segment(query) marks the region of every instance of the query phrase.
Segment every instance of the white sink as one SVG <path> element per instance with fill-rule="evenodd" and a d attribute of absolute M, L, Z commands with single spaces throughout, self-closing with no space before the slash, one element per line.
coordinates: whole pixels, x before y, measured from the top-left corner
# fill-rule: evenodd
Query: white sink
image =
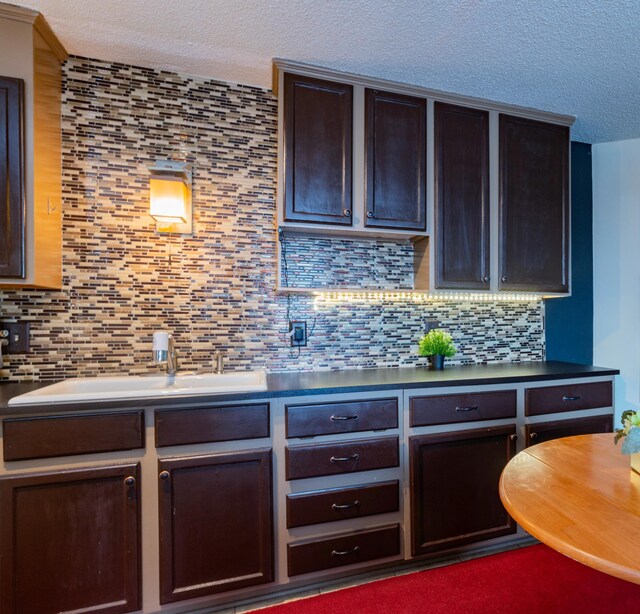
<path fill-rule="evenodd" d="M 179 397 L 193 395 L 261 391 L 266 390 L 266 371 L 231 372 L 225 374 L 132 376 L 83 378 L 71 378 L 13 398 L 8 401 L 10 406 L 59 402 L 78 402 L 99 400 L 152 398 L 165 397 Z"/>

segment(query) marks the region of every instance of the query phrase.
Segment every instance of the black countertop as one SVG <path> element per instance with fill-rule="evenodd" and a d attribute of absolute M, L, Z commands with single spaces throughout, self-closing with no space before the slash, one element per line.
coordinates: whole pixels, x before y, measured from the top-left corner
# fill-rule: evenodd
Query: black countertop
<path fill-rule="evenodd" d="M 50 405 L 25 405 L 14 407 L 7 406 L 11 398 L 45 386 L 53 382 L 15 383 L 0 383 L 0 414 L 12 414 L 59 411 L 62 407 L 66 411 L 77 411 L 85 409 L 89 406 L 93 409 L 116 407 L 149 407 L 189 405 L 219 401 L 250 400 L 270 397 L 295 396 L 400 389 L 443 387 L 448 386 L 496 384 L 617 375 L 620 370 L 558 362 L 525 362 L 521 363 L 500 363 L 485 365 L 450 366 L 441 371 L 433 371 L 423 367 L 417 367 L 276 373 L 267 375 L 267 390 L 258 392 L 124 400 L 99 401 Z"/>

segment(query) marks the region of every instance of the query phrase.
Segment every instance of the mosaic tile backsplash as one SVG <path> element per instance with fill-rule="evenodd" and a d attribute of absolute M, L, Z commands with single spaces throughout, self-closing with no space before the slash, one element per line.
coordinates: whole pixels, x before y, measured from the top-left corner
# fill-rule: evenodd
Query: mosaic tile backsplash
<path fill-rule="evenodd" d="M 0 316 L 31 322 L 31 354 L 9 356 L 1 376 L 9 380 L 54 379 L 78 375 L 139 373 L 155 369 L 150 363 L 152 331 L 164 329 L 174 332 L 182 369 L 209 370 L 215 349 L 225 352 L 229 369 L 263 368 L 282 370 L 424 365 L 427 360 L 416 355 L 416 343 L 429 319 L 451 331 L 460 351 L 450 363 L 541 360 L 544 354 L 543 302 L 491 303 L 423 302 L 401 297 L 340 302 L 304 296 L 275 295 L 276 275 L 275 185 L 277 152 L 276 100 L 270 91 L 137 67 L 72 57 L 65 63 L 63 91 L 63 248 L 64 286 L 61 291 L 8 290 L 0 291 Z M 185 160 L 194 166 L 194 235 L 169 237 L 157 234 L 148 212 L 148 166 L 157 159 Z M 384 244 L 372 260 L 352 243 L 345 253 L 368 260 L 364 286 L 411 287 L 406 254 Z M 318 240 L 311 248 L 290 244 L 288 254 L 298 279 L 291 285 L 304 285 L 306 271 L 341 257 Z M 299 350 L 288 347 L 287 319 L 308 319 L 311 335 L 308 347 Z"/>

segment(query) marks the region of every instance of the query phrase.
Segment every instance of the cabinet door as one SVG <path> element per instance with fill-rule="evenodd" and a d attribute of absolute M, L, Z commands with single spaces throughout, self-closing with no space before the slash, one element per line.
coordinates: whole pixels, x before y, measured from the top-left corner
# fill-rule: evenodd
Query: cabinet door
<path fill-rule="evenodd" d="M 485 111 L 440 103 L 435 103 L 435 157 L 436 197 L 435 201 L 436 263 L 436 288 L 455 289 L 489 289 L 489 144 L 488 140 L 489 114 Z"/>
<path fill-rule="evenodd" d="M 51 614 L 61 612 L 97 612 L 111 614 L 140 610 L 140 540 L 139 465 L 132 464 L 69 471 L 22 475 L 0 479 L 0 525 L 1 575 L 0 610 L 7 614 Z"/>
<path fill-rule="evenodd" d="M 24 82 L 20 79 L 0 77 L 0 277 L 25 278 L 24 255 L 24 211 L 25 207 L 24 176 L 24 157 L 23 144 L 24 136 L 23 119 L 24 97 Z"/>
<path fill-rule="evenodd" d="M 515 453 L 515 425 L 410 437 L 412 554 L 417 555 L 442 550 L 515 532 L 517 527 L 500 502 L 498 487 L 500 475 L 505 465 Z"/>
<path fill-rule="evenodd" d="M 569 128 L 512 116 L 500 115 L 500 190 L 499 205 L 500 211 L 499 290 L 523 290 L 557 292 L 567 292 L 569 287 L 568 272 L 569 234 Z"/>
<path fill-rule="evenodd" d="M 554 421 L 525 425 L 525 445 L 528 446 L 559 438 L 587 434 L 612 432 L 613 428 L 613 414 L 602 415 L 582 418 Z"/>
<path fill-rule="evenodd" d="M 366 163 L 366 216 L 365 223 L 367 227 L 415 230 L 426 230 L 426 99 L 419 98 L 381 91 L 366 89 L 365 96 Z"/>
<path fill-rule="evenodd" d="M 352 131 L 353 93 L 350 85 L 285 73 L 284 78 L 284 157 L 285 221 L 291 221 L 348 225 L 352 223 L 351 209 Z"/>
<path fill-rule="evenodd" d="M 258 450 L 163 460 L 159 460 L 160 500 L 160 603 L 167 603 L 273 581 L 272 474 L 271 449 Z"/>

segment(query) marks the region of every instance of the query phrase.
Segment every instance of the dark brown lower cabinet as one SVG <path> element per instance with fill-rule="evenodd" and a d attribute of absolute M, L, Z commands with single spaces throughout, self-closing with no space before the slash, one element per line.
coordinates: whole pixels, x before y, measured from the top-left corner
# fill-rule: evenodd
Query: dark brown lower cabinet
<path fill-rule="evenodd" d="M 516 425 L 503 426 L 410 437 L 411 510 L 412 552 L 413 556 L 442 550 L 515 532 L 516 524 L 506 512 L 500 500 L 498 488 L 500 473 L 515 453 Z"/>
<path fill-rule="evenodd" d="M 525 445 L 528 446 L 554 439 L 565 437 L 587 434 L 612 432 L 613 428 L 613 414 L 601 415 L 574 419 L 545 422 L 525 425 Z"/>
<path fill-rule="evenodd" d="M 160 603 L 168 603 L 269 582 L 273 580 L 272 454 L 270 449 L 254 450 L 159 460 L 160 566 Z"/>
<path fill-rule="evenodd" d="M 139 464 L 129 464 L 75 470 L 27 474 L 0 478 L 0 544 L 1 576 L 0 611 L 4 614 L 50 614 L 62 612 L 98 612 L 106 614 L 117 614 L 135 611 L 141 608 Z"/>

